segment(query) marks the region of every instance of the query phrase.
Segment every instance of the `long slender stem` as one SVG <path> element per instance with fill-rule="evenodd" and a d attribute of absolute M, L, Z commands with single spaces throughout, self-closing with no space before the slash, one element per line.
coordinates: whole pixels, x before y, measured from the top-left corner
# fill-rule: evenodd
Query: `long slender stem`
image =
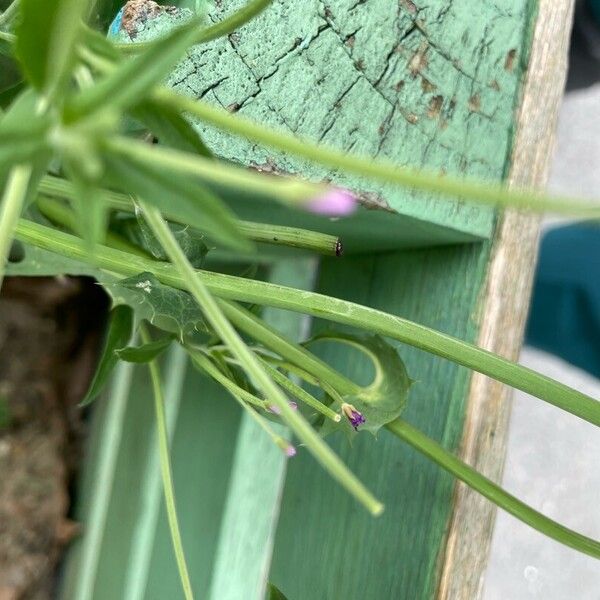
<path fill-rule="evenodd" d="M 386 426 L 392 433 L 438 464 L 446 470 L 500 507 L 530 526 L 561 543 L 596 558 L 600 558 L 600 542 L 587 537 L 571 530 L 559 524 L 528 506 L 470 467 L 432 440 L 403 420 L 397 419 Z"/>
<path fill-rule="evenodd" d="M 229 391 L 232 396 L 248 414 L 271 439 L 280 448 L 289 456 L 295 455 L 295 450 L 288 440 L 277 434 L 264 418 L 257 411 L 252 409 L 248 404 L 258 405 L 265 409 L 265 402 L 250 394 L 235 384 L 220 372 L 202 352 L 193 349 L 189 349 L 190 355 L 197 367 L 220 383 Z M 253 400 L 249 401 L 250 396 Z"/>
<path fill-rule="evenodd" d="M 213 296 L 187 259 L 159 211 L 153 207 L 142 204 L 147 221 L 179 275 L 185 283 L 184 289 L 188 290 L 199 304 L 207 320 L 236 358 L 240 361 L 247 373 L 264 395 L 279 408 L 282 418 L 328 472 L 374 515 L 381 514 L 383 506 L 363 485 L 316 433 L 305 419 L 289 406 L 287 399 L 278 386 L 273 381 L 254 354 L 247 346 L 222 312 Z"/>
<path fill-rule="evenodd" d="M 200 44 L 205 43 L 226 35 L 241 27 L 260 13 L 271 4 L 273 0 L 254 0 L 225 19 L 198 32 L 194 44 Z M 142 50 L 151 44 L 151 42 L 136 42 L 138 43 L 116 44 L 116 46 L 125 51 L 130 52 L 136 52 Z"/>
<path fill-rule="evenodd" d="M 203 121 L 224 130 L 274 148 L 338 170 L 342 170 L 376 180 L 480 203 L 569 214 L 578 214 L 592 218 L 600 217 L 600 202 L 592 203 L 569 198 L 547 196 L 528 191 L 510 190 L 503 186 L 447 176 L 441 176 L 437 173 L 403 167 L 389 161 L 347 154 L 325 145 L 315 143 L 303 138 L 274 130 L 243 117 L 212 106 L 203 101 L 197 101 L 164 88 L 154 91 L 154 99 L 168 106 L 197 117 Z"/>
<path fill-rule="evenodd" d="M 298 400 L 311 407 L 324 416 L 336 422 L 341 421 L 341 416 L 318 400 L 301 387 L 292 381 L 282 373 L 271 366 L 266 360 L 262 359 L 260 361 L 274 381 Z"/>
<path fill-rule="evenodd" d="M 284 338 L 280 333 L 246 309 L 235 303 L 220 299 L 220 304 L 225 314 L 234 324 L 238 328 L 265 346 L 312 375 L 319 381 L 326 381 L 342 394 L 346 395 L 356 393 L 361 389 L 358 385 L 307 350 L 302 346 Z"/>
<path fill-rule="evenodd" d="M 212 183 L 235 189 L 242 189 L 249 193 L 270 196 L 283 203 L 300 206 L 325 193 L 326 186 L 286 177 L 274 176 L 267 176 L 190 153 L 135 141 L 122 137 L 115 136 L 105 142 L 107 150 L 130 159 L 152 165 L 152 168 L 163 168 L 175 173 L 198 177 Z"/>
<path fill-rule="evenodd" d="M 52 222 L 76 233 L 78 229 L 78 225 L 77 218 L 74 212 L 62 203 L 53 199 L 42 196 L 38 196 L 36 203 L 41 213 Z M 108 246 L 122 251 L 139 255 L 145 257 L 149 257 L 149 255 L 136 246 L 120 236 L 108 230 L 106 233 L 106 242 Z"/>
<path fill-rule="evenodd" d="M 175 271 L 172 266 L 134 256 L 98 244 L 94 259 L 100 268 L 129 276 L 145 271 L 151 272 L 162 282 L 173 287 L 188 290 L 189 281 L 200 282 L 217 297 L 279 308 L 310 315 L 377 333 L 447 359 L 489 376 L 497 380 L 538 397 L 600 427 L 600 402 L 557 381 L 468 343 L 402 318 L 350 302 L 316 293 L 228 275 L 203 271 L 192 272 L 187 279 Z M 17 227 L 16 234 L 20 240 L 71 258 L 90 260 L 80 239 L 22 219 Z"/>
<path fill-rule="evenodd" d="M 221 385 L 233 396 L 240 399 L 244 402 L 263 409 L 267 409 L 269 405 L 266 401 L 252 394 L 235 383 L 224 374 L 206 357 L 204 353 L 191 346 L 186 346 L 186 350 L 189 354 L 194 364 Z"/>
<path fill-rule="evenodd" d="M 4 11 L 0 16 L 0 26 L 7 25 L 5 24 L 10 24 L 17 14 L 19 7 L 20 0 L 14 0 Z"/>
<path fill-rule="evenodd" d="M 0 207 L 0 288 L 1 288 L 5 272 L 5 264 L 7 260 L 14 234 L 24 203 L 30 178 L 32 171 L 32 167 L 28 164 L 14 166 L 10 172 Z"/>
<path fill-rule="evenodd" d="M 165 412 L 163 392 L 157 359 L 148 362 L 154 396 L 157 425 L 157 434 L 159 446 L 160 465 L 163 483 L 166 510 L 173 547 L 180 578 L 186 600 L 193 600 L 193 593 L 183 546 L 177 513 L 172 472 L 169 449 L 169 439 Z M 140 332 L 143 343 L 150 343 L 150 337 L 142 326 Z"/>
<path fill-rule="evenodd" d="M 309 230 L 240 220 L 239 225 L 239 230 L 251 240 L 276 245 L 282 245 L 294 248 L 308 250 L 328 255 L 340 255 L 343 250 L 341 240 L 335 236 Z M 76 194 L 73 184 L 68 180 L 50 175 L 46 175 L 42 179 L 39 186 L 40 193 L 59 198 L 70 199 L 76 198 Z M 133 213 L 134 205 L 129 195 L 102 189 L 99 193 L 106 205 L 113 209 Z M 165 212 L 167 219 L 177 222 L 177 218 Z"/>

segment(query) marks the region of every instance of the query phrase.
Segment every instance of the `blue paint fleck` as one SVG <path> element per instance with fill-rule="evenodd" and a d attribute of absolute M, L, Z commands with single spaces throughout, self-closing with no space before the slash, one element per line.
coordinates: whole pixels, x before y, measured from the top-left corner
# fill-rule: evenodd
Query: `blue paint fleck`
<path fill-rule="evenodd" d="M 117 37 L 121 27 L 123 14 L 124 12 L 124 6 L 117 14 L 114 19 L 109 28 L 108 37 Z"/>

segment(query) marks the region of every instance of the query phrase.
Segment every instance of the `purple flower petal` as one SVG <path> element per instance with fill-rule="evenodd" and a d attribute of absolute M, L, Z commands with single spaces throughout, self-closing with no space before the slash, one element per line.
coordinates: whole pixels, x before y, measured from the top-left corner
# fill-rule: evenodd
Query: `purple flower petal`
<path fill-rule="evenodd" d="M 314 213 L 329 216 L 345 216 L 351 214 L 356 210 L 357 202 L 356 197 L 350 191 L 340 188 L 331 188 L 322 195 L 310 201 L 307 205 L 308 210 Z"/>
<path fill-rule="evenodd" d="M 285 455 L 288 457 L 292 457 L 296 455 L 296 448 L 292 445 L 290 444 L 285 450 Z"/>
<path fill-rule="evenodd" d="M 363 414 L 359 411 L 352 405 L 347 403 L 343 403 L 341 409 L 343 413 L 347 418 L 353 428 L 357 431 L 359 426 L 366 423 L 366 419 Z"/>

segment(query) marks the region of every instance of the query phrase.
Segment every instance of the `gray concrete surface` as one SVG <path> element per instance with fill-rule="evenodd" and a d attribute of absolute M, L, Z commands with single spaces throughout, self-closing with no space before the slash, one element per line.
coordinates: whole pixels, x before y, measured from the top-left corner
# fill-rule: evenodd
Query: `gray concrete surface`
<path fill-rule="evenodd" d="M 600 433 L 597 428 L 523 393 L 515 393 L 510 426 L 507 456 L 502 484 L 509 491 L 550 517 L 586 535 L 600 539 Z M 498 511 L 489 563 L 484 582 L 483 600 L 600 600 L 600 561 L 587 557 L 548 539 L 502 511 Z M 550 191 L 592 198 L 600 198 L 600 83 L 593 87 L 567 94 L 560 114 L 556 150 L 549 187 Z M 526 347 L 521 356 L 522 363 L 595 397 L 600 399 L 600 381 L 555 357 Z M 548 218 L 543 227 L 553 227 L 561 223 L 562 219 Z"/>

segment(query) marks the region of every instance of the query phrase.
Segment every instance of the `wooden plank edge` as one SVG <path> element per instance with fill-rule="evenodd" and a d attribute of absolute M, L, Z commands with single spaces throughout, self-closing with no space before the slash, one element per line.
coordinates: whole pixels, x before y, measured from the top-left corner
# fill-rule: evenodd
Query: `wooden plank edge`
<path fill-rule="evenodd" d="M 517 125 L 508 180 L 511 186 L 543 187 L 547 181 L 554 142 L 556 123 L 564 88 L 573 9 L 572 0 L 540 0 L 532 41 L 530 58 L 523 88 L 521 105 L 516 120 Z M 490 264 L 481 305 L 481 318 L 478 345 L 512 359 L 517 359 L 520 350 L 529 303 L 539 235 L 539 217 L 514 211 L 505 211 L 500 219 L 494 239 Z M 436 597 L 440 600 L 472 600 L 481 596 L 496 512 L 495 506 L 462 483 L 457 483 L 446 543 L 440 559 L 440 575 Z M 460 451 L 461 458 L 494 481 L 501 480 L 506 448 L 511 392 L 507 387 L 476 372 L 471 379 Z"/>

